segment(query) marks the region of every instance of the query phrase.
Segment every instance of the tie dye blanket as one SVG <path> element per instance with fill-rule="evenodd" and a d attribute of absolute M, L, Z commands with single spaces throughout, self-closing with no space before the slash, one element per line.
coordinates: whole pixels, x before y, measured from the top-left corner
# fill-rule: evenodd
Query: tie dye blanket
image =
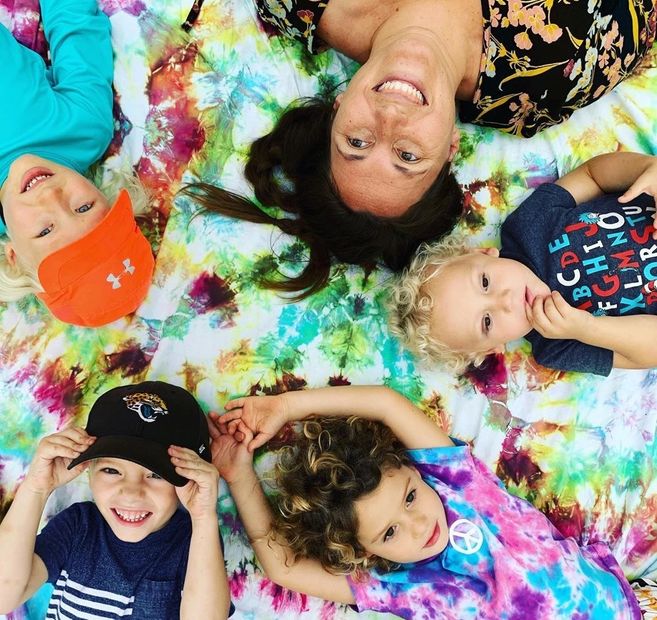
<path fill-rule="evenodd" d="M 100 0 L 111 19 L 116 57 L 116 133 L 103 165 L 108 169 L 133 166 L 153 196 L 147 231 L 158 253 L 154 282 L 145 302 L 135 315 L 98 330 L 71 327 L 53 320 L 35 298 L 0 306 L 0 515 L 6 510 L 40 438 L 71 422 L 84 423 L 89 406 L 101 392 L 124 383 L 156 378 L 182 385 L 197 395 L 205 409 L 220 410 L 228 397 L 345 383 L 387 384 L 419 404 L 437 423 L 473 445 L 474 452 L 499 475 L 511 491 L 530 500 L 564 532 L 582 541 L 607 540 L 629 578 L 657 574 L 657 373 L 653 371 L 614 371 L 608 379 L 556 372 L 537 367 L 520 341 L 482 368 L 459 377 L 421 366 L 387 332 L 384 302 L 388 272 L 370 274 L 336 265 L 329 288 L 301 303 L 289 304 L 254 285 L 254 275 L 275 268 L 294 271 L 303 259 L 305 249 L 275 229 L 202 214 L 191 201 L 174 197 L 184 180 L 203 179 L 248 194 L 241 172 L 250 141 L 267 130 L 291 99 L 336 86 L 355 69 L 354 64 L 331 52 L 309 59 L 296 44 L 273 37 L 260 26 L 250 0 L 207 0 L 189 36 L 180 28 L 193 2 L 162 0 Z M 463 128 L 456 173 L 466 192 L 465 227 L 475 241 L 496 240 L 500 222 L 531 188 L 566 172 L 593 155 L 618 149 L 657 153 L 657 48 L 632 79 L 564 124 L 527 141 L 470 126 Z M 355 611 L 281 589 L 262 577 L 226 488 L 223 484 L 219 507 L 236 618 L 355 618 Z M 0 18 L 25 45 L 44 51 L 37 0 L 0 0 Z M 80 479 L 53 494 L 45 519 L 72 502 L 88 497 L 87 481 Z M 42 618 L 39 596 L 12 618 Z M 257 466 L 262 473 L 271 467 L 271 451 L 257 455 Z"/>

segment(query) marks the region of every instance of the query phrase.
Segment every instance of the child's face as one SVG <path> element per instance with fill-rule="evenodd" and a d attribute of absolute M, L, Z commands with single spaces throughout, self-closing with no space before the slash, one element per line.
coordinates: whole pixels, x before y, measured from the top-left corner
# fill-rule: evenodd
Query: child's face
<path fill-rule="evenodd" d="M 394 468 L 384 472 L 379 486 L 372 492 L 355 503 L 355 508 L 359 523 L 358 538 L 367 553 L 398 563 L 416 562 L 435 556 L 446 547 L 448 539 L 448 529 L 443 505 L 437 493 L 423 481 L 416 469 L 405 466 L 398 469 Z"/>
<path fill-rule="evenodd" d="M 168 523 L 178 507 L 178 500 L 174 485 L 161 478 L 147 469 L 130 461 L 114 458 L 98 458 L 90 466 L 90 486 L 94 500 L 103 517 L 117 537 L 124 542 L 139 542 Z"/>
<path fill-rule="evenodd" d="M 7 230 L 10 241 L 4 246 L 8 261 L 13 265 L 18 259 L 23 267 L 36 271 L 43 258 L 87 234 L 103 219 L 110 209 L 110 204 L 101 192 L 87 179 L 73 170 L 37 156 L 27 154 L 18 158 L 12 163 L 7 180 L 0 189 L 0 201 L 3 207 Z"/>
<path fill-rule="evenodd" d="M 532 330 L 526 312 L 535 297 L 549 295 L 550 289 L 529 268 L 517 261 L 499 257 L 499 252 L 496 248 L 478 249 L 457 259 L 447 265 L 424 286 L 433 302 L 431 321 L 431 334 L 452 350 L 470 353 L 484 353 L 503 352 L 505 343 L 521 338 Z"/>

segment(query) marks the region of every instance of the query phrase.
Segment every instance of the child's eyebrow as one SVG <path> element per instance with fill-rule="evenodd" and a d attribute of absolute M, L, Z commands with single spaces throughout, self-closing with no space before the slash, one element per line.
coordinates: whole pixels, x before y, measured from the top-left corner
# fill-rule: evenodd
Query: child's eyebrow
<path fill-rule="evenodd" d="M 411 479 L 410 475 L 408 475 L 403 494 L 401 500 L 402 508 L 406 502 L 406 498 L 408 495 L 408 490 L 411 483 Z M 374 543 L 381 539 L 390 526 L 387 522 L 386 524 L 371 541 L 371 543 Z"/>

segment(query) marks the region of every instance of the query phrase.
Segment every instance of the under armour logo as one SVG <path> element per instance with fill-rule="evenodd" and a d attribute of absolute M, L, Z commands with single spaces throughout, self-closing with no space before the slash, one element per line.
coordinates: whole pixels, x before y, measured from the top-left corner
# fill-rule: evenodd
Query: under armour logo
<path fill-rule="evenodd" d="M 106 281 L 112 284 L 112 289 L 116 289 L 121 287 L 120 281 L 124 274 L 134 274 L 136 268 L 131 264 L 130 258 L 126 258 L 121 262 L 124 266 L 124 270 L 117 276 L 112 273 L 109 273 L 106 278 Z"/>

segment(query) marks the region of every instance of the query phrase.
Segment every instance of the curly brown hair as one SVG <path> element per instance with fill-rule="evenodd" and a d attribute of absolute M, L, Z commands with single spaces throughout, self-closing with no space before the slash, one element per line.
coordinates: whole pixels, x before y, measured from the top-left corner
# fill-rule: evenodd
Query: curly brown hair
<path fill-rule="evenodd" d="M 397 565 L 385 559 L 367 554 L 357 537 L 358 525 L 354 502 L 376 490 L 385 471 L 411 464 L 404 447 L 390 429 L 383 424 L 356 417 L 345 418 L 312 418 L 302 424 L 302 432 L 295 444 L 283 450 L 276 468 L 276 480 L 280 495 L 277 499 L 280 514 L 274 520 L 272 535 L 281 537 L 287 542 L 295 560 L 300 557 L 317 559 L 327 571 L 336 574 L 352 574 L 364 569 L 390 570 Z"/>

